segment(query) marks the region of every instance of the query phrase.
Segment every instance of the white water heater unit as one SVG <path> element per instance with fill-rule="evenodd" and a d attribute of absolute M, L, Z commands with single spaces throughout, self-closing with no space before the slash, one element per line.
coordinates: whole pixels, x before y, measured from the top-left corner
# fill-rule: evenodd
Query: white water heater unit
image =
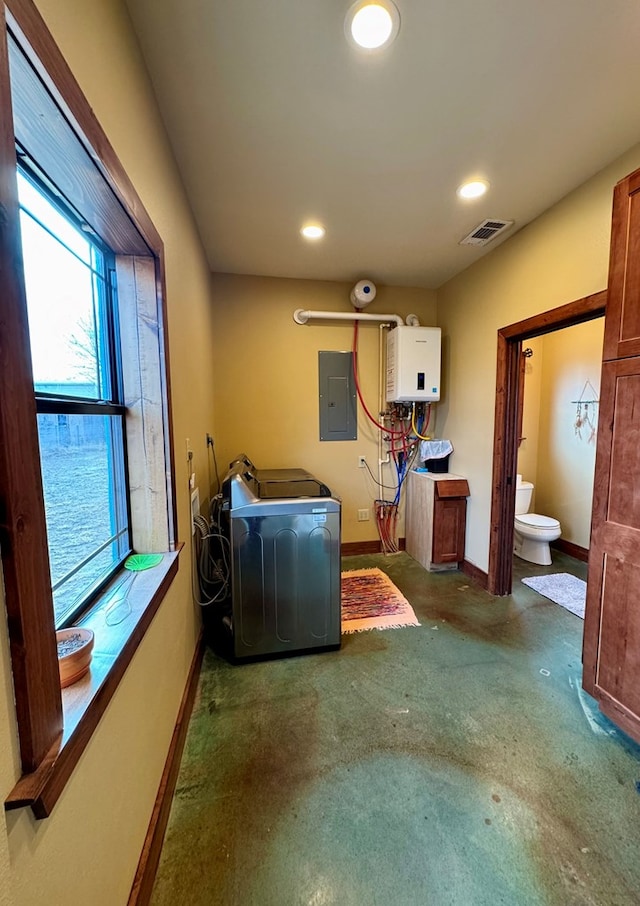
<path fill-rule="evenodd" d="M 440 400 L 441 329 L 429 327 L 398 326 L 387 334 L 386 391 L 386 402 L 434 402 Z"/>

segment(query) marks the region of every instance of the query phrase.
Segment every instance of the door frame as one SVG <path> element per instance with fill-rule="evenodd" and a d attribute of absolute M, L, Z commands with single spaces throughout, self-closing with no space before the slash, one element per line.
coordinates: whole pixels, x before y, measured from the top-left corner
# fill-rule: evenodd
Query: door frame
<path fill-rule="evenodd" d="M 604 316 L 608 291 L 604 290 L 499 329 L 497 336 L 497 363 L 491 509 L 489 561 L 487 589 L 493 595 L 509 595 L 512 589 L 512 560 L 515 505 L 515 488 L 518 446 L 518 410 L 523 394 L 520 378 L 520 364 L 523 341 Z"/>

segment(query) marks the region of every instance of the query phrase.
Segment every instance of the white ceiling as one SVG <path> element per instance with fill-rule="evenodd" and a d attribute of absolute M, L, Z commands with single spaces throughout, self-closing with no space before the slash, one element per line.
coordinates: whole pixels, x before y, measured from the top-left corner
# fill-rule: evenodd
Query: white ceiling
<path fill-rule="evenodd" d="M 640 4 L 633 0 L 398 0 L 400 32 L 392 47 L 377 53 L 357 52 L 344 38 L 344 17 L 351 0 L 127 0 L 212 269 L 221 272 L 350 281 L 364 276 L 384 284 L 436 287 L 491 250 L 640 139 Z M 515 227 L 482 250 L 457 243 L 485 217 L 515 220 Z M 464 203 L 455 196 L 456 186 L 473 175 L 487 178 L 492 188 L 483 199 Z M 321 220 L 328 232 L 323 242 L 312 244 L 300 238 L 298 230 L 307 219 Z"/>

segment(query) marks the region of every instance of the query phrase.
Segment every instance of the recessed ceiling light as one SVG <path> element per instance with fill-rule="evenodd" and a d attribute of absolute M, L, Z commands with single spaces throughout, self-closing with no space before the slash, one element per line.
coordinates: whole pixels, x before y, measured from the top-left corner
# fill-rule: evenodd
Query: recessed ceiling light
<path fill-rule="evenodd" d="M 375 3 L 368 0 L 359 0 L 350 7 L 345 20 L 345 30 L 349 39 L 353 41 L 361 48 L 368 50 L 379 49 L 389 44 L 396 36 L 399 30 L 400 20 L 398 9 L 391 0 L 379 0 Z"/>
<path fill-rule="evenodd" d="M 465 199 L 474 199 L 480 197 L 485 194 L 489 187 L 489 183 L 484 180 L 474 180 L 465 183 L 458 187 L 457 192 L 458 196 Z"/>
<path fill-rule="evenodd" d="M 300 231 L 303 236 L 308 239 L 315 240 L 323 238 L 325 234 L 325 230 L 320 224 L 308 224 L 301 229 Z"/>

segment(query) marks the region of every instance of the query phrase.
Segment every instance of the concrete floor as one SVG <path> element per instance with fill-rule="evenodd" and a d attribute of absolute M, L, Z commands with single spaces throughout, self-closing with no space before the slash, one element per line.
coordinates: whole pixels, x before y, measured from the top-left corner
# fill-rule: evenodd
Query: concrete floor
<path fill-rule="evenodd" d="M 451 906 L 579 906 L 636 906 L 640 901 L 640 749 L 603 717 L 580 687 L 582 621 L 520 583 L 519 579 L 545 570 L 515 560 L 513 596 L 494 599 L 458 572 L 429 574 L 404 553 L 346 559 L 344 569 L 376 565 L 384 569 L 413 605 L 422 627 L 344 636 L 342 650 L 233 667 L 207 652 L 153 897 L 152 906 Z M 581 573 L 585 566 L 555 553 L 553 570 Z"/>

